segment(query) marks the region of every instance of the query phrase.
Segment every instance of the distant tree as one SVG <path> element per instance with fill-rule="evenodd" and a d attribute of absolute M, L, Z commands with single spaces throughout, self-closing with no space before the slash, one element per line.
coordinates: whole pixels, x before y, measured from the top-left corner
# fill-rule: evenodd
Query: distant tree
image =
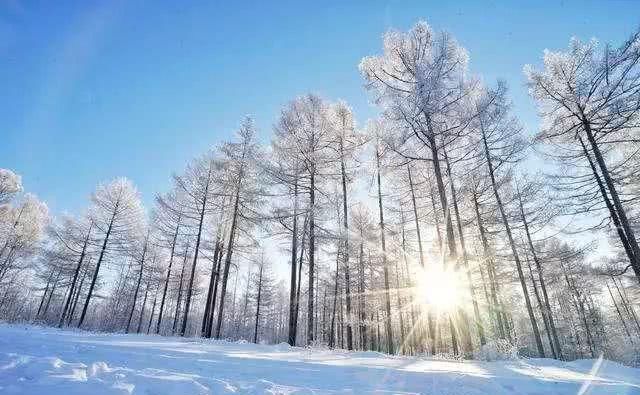
<path fill-rule="evenodd" d="M 256 311 L 255 312 L 255 321 L 253 337 L 253 342 L 258 344 L 260 329 L 260 323 L 262 318 L 265 314 L 265 310 L 274 303 L 275 292 L 273 279 L 269 261 L 265 260 L 264 253 L 263 251 L 257 263 L 256 262 L 257 268 L 252 279 L 252 284 Z"/>

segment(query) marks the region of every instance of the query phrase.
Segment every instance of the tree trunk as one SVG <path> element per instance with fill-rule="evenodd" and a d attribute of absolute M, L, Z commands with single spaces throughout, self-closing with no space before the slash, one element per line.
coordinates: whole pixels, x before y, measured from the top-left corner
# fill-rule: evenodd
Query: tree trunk
<path fill-rule="evenodd" d="M 538 352 L 540 357 L 544 357 L 544 351 L 535 316 L 534 317 L 533 311 L 519 257 L 512 234 L 510 225 L 507 218 L 500 196 L 495 178 L 491 156 L 485 134 L 484 129 L 481 129 L 486 158 L 492 187 L 496 201 L 512 252 L 516 266 L 524 297 L 536 344 Z"/>
<path fill-rule="evenodd" d="M 487 265 L 487 272 L 489 280 L 491 295 L 491 310 L 496 322 L 499 336 L 504 339 L 506 335 L 505 326 L 500 308 L 499 309 L 500 303 L 498 297 L 496 282 L 493 269 L 492 268 L 492 261 L 488 241 L 486 236 L 482 218 L 480 212 L 479 203 L 477 197 L 474 192 L 473 196 L 476 218 L 483 247 L 484 257 L 485 262 Z"/>
<path fill-rule="evenodd" d="M 639 247 L 632 228 L 627 217 L 625 209 L 623 207 L 614 183 L 605 162 L 598 145 L 592 132 L 590 123 L 586 119 L 583 123 L 584 128 L 598 164 L 614 204 L 619 219 L 634 256 L 634 270 L 640 282 L 640 263 L 638 263 L 638 257 L 640 257 L 640 247 Z"/>
<path fill-rule="evenodd" d="M 217 260 L 219 252 L 219 236 L 215 243 L 214 251 L 208 289 L 206 303 L 205 308 L 203 313 L 203 317 L 201 327 L 201 337 L 207 337 L 207 328 L 210 326 L 209 323 L 211 316 L 210 314 L 213 309 L 212 303 L 215 281 L 215 279 L 218 275 Z"/>
<path fill-rule="evenodd" d="M 413 348 L 417 349 L 420 341 L 422 338 L 422 329 L 419 323 L 415 307 L 414 292 L 409 292 L 409 299 L 411 311 L 411 322 L 410 329 L 407 340 L 413 339 Z M 405 269 L 406 280 L 405 284 L 411 289 L 413 289 L 413 283 L 411 280 L 411 276 L 407 257 L 406 248 L 405 220 L 404 213 L 401 205 L 400 207 L 401 223 L 401 245 L 403 258 Z M 432 342 L 432 354 L 435 354 L 435 342 Z M 428 321 L 433 320 L 429 312 Z M 420 344 L 420 348 L 424 345 Z M 433 335 L 435 338 L 435 333 Z"/>
<path fill-rule="evenodd" d="M 134 295 L 133 301 L 128 319 L 126 330 L 126 333 L 129 333 L 132 319 L 134 313 L 138 295 L 142 279 L 148 243 L 148 234 L 144 245 L 141 262 L 139 274 L 135 290 Z"/>
<path fill-rule="evenodd" d="M 200 246 L 202 230 L 206 208 L 208 191 L 209 187 L 209 181 L 205 188 L 205 196 L 204 196 L 200 212 L 197 237 L 196 238 L 196 243 L 194 249 L 194 255 L 191 267 L 189 282 L 186 295 L 185 306 L 182 323 L 180 331 L 180 336 L 184 336 L 187 328 L 188 319 L 193 289 L 193 285 L 196 267 L 199 254 L 199 246 Z"/>
<path fill-rule="evenodd" d="M 633 338 L 627 326 L 625 321 L 626 321 L 623 317 L 617 303 L 611 290 L 607 282 L 605 280 L 605 284 L 608 290 L 610 296 L 613 302 L 615 308 L 622 324 L 625 331 L 632 344 L 633 344 Z"/>
<path fill-rule="evenodd" d="M 178 221 L 171 245 L 171 249 L 166 278 L 164 283 L 163 292 L 159 309 L 159 314 L 156 326 L 155 332 L 157 335 L 160 331 L 164 310 L 165 303 L 168 286 L 170 280 L 173 261 L 175 253 L 175 248 L 180 226 L 181 216 L 178 219 Z"/>
<path fill-rule="evenodd" d="M 361 228 L 360 238 L 359 259 L 359 267 L 358 265 L 359 277 L 358 289 L 359 295 L 359 311 L 360 315 L 359 320 L 360 328 L 361 348 L 366 350 L 367 338 L 366 316 L 365 285 L 364 255 L 364 236 Z"/>
<path fill-rule="evenodd" d="M 383 268 L 384 284 L 385 289 L 384 293 L 385 301 L 384 299 L 386 313 L 385 322 L 387 346 L 387 351 L 390 355 L 394 353 L 393 338 L 391 322 L 390 290 L 389 283 L 388 265 L 387 261 L 385 235 L 385 227 L 382 200 L 381 185 L 380 162 L 380 155 L 378 147 L 376 147 L 377 182 L 378 190 L 378 200 L 381 240 Z"/>
<path fill-rule="evenodd" d="M 150 334 L 151 327 L 153 318 L 155 314 L 156 305 L 159 287 L 157 284 L 156 289 L 156 290 L 154 294 L 154 300 L 153 298 L 152 308 L 147 328 L 146 333 L 146 334 Z"/>
<path fill-rule="evenodd" d="M 581 137 L 577 136 L 583 150 L 583 153 L 588 162 L 593 175 L 595 179 L 604 202 L 610 214 L 610 217 L 615 227 L 620 240 L 638 281 L 640 281 L 640 269 L 632 248 L 621 224 L 618 215 L 607 194 L 606 189 L 591 158 L 591 156 Z"/>
<path fill-rule="evenodd" d="M 307 216 L 305 216 L 305 220 L 303 224 L 303 231 L 301 241 L 301 246 L 300 253 L 298 261 L 298 273 L 296 294 L 295 301 L 296 301 L 295 308 L 295 321 L 294 319 L 295 326 L 296 340 L 297 338 L 298 326 L 298 322 L 300 302 L 301 281 L 302 273 L 302 269 L 304 258 L 305 244 L 307 228 Z"/>
<path fill-rule="evenodd" d="M 58 327 L 61 328 L 63 324 L 69 309 L 71 302 L 73 293 L 78 277 L 86 252 L 86 250 L 92 227 L 93 227 L 93 221 L 91 221 L 89 228 L 86 235 L 78 262 L 76 266 L 72 280 L 66 300 L 64 305 L 63 310 L 58 323 Z"/>
<path fill-rule="evenodd" d="M 397 260 L 395 262 L 396 286 L 396 295 L 398 310 L 400 328 L 400 332 L 401 338 L 400 347 L 398 348 L 398 352 L 406 354 L 406 347 L 405 330 L 403 316 L 403 305 L 400 293 L 401 289 L 400 281 L 400 277 Z"/>
<path fill-rule="evenodd" d="M 136 331 L 139 334 L 141 330 L 147 300 L 149 287 L 149 282 L 147 282 L 145 289 L 142 306 Z"/>
<path fill-rule="evenodd" d="M 532 254 L 532 257 L 537 269 L 544 301 L 544 305 L 541 305 L 543 317 L 545 320 L 545 326 L 547 320 L 553 339 L 552 350 L 555 358 L 563 359 L 562 351 L 560 346 L 554 319 L 553 320 L 553 315 L 550 305 L 543 274 L 542 267 L 534 247 L 525 213 L 521 195 L 518 189 L 518 198 L 522 222 L 523 222 L 529 248 Z M 535 282 L 532 277 L 532 281 L 535 287 Z"/>
<path fill-rule="evenodd" d="M 242 320 L 243 332 L 244 332 L 246 325 L 246 317 L 248 308 L 249 296 L 249 290 L 251 274 L 251 267 L 248 268 L 247 279 L 247 287 L 245 293 L 245 298 L 243 310 L 242 315 Z"/>
<path fill-rule="evenodd" d="M 58 270 L 57 274 L 47 300 L 45 307 L 43 311 L 43 315 L 46 320 L 46 315 L 48 311 L 50 304 L 52 298 L 56 290 L 59 280 L 61 272 L 61 270 Z"/>
<path fill-rule="evenodd" d="M 51 280 L 53 276 L 54 271 L 52 270 L 51 270 L 47 279 L 47 282 L 42 296 L 39 305 L 36 315 L 36 320 L 39 319 L 41 312 L 43 306 L 47 295 L 49 291 L 49 288 L 51 284 Z"/>
<path fill-rule="evenodd" d="M 235 195 L 235 199 L 232 219 L 227 250 L 223 272 L 222 283 L 216 328 L 216 338 L 220 338 L 221 333 L 225 298 L 226 294 L 227 282 L 233 253 L 239 208 L 240 192 L 242 178 L 240 178 L 236 187 Z"/>
<path fill-rule="evenodd" d="M 218 292 L 218 289 L 220 281 L 220 271 L 222 267 L 222 261 L 224 253 L 224 242 L 220 241 L 218 248 L 218 253 L 217 258 L 214 252 L 215 268 L 216 274 L 212 297 L 212 298 L 206 330 L 206 337 L 211 339 L 212 335 L 215 309 Z M 237 274 L 236 279 L 237 281 Z M 235 295 L 235 288 L 234 293 Z"/>
<path fill-rule="evenodd" d="M 101 264 L 103 260 L 109 238 L 111 234 L 114 220 L 116 215 L 118 211 L 120 201 L 117 201 L 108 226 L 100 253 L 93 276 L 79 321 L 77 327 L 80 328 L 85 320 L 86 314 L 92 295 L 98 275 Z"/>
<path fill-rule="evenodd" d="M 435 138 L 432 134 L 429 138 L 432 157 L 433 168 L 435 176 L 441 205 L 445 222 L 448 247 L 450 258 L 455 259 L 457 256 L 457 251 L 451 216 L 449 208 L 440 165 L 440 159 Z"/>
<path fill-rule="evenodd" d="M 255 325 L 253 342 L 257 344 L 260 314 L 261 301 L 262 287 L 262 282 L 263 270 L 264 262 L 262 262 L 259 269 L 258 290 L 256 305 Z"/>
<path fill-rule="evenodd" d="M 338 294 L 339 271 L 339 267 L 340 249 L 338 249 L 336 256 L 336 264 L 335 277 L 333 299 L 332 308 L 332 312 L 330 328 L 330 332 L 329 347 L 332 348 L 335 346 L 335 323 Z"/>
<path fill-rule="evenodd" d="M 76 309 L 82 290 L 86 277 L 90 269 L 91 263 L 91 258 L 89 258 L 86 266 L 83 273 L 80 283 L 76 292 L 75 293 L 73 304 L 71 308 L 70 314 L 68 315 L 67 322 L 68 327 L 71 323 L 75 315 Z"/>
<path fill-rule="evenodd" d="M 309 253 L 308 276 L 308 284 L 309 288 L 308 293 L 308 309 L 307 313 L 308 317 L 307 322 L 307 345 L 311 345 L 314 340 L 314 280 L 315 258 L 315 171 L 312 169 L 310 176 L 310 185 L 309 230 Z"/>
<path fill-rule="evenodd" d="M 462 253 L 463 262 L 468 283 L 469 292 L 471 297 L 479 340 L 481 346 L 486 344 L 484 329 L 472 280 L 470 267 L 469 265 L 465 242 L 463 230 L 458 206 L 456 190 L 455 188 L 451 166 L 446 150 L 443 150 L 450 186 L 451 194 L 460 242 Z M 467 352 L 471 351 L 473 347 L 471 341 L 470 335 L 468 332 L 468 326 L 466 323 L 466 314 L 460 307 L 459 314 L 461 323 L 465 328 L 465 335 L 467 343 L 466 346 Z"/>
<path fill-rule="evenodd" d="M 425 269 L 424 255 L 419 220 L 418 212 L 413 181 L 411 170 L 411 166 L 407 165 L 408 174 L 412 203 L 416 232 L 418 241 L 419 257 L 419 261 L 422 268 Z M 431 311 L 427 310 L 427 324 L 431 341 L 431 354 L 435 356 L 435 344 L 436 330 Z M 431 197 L 432 205 L 433 206 L 434 218 L 436 218 L 436 211 L 435 202 L 432 195 Z M 437 225 L 436 228 L 441 248 L 441 239 L 439 227 Z M 412 309 L 414 308 L 412 303 Z M 421 338 L 422 336 L 417 337 Z"/>
<path fill-rule="evenodd" d="M 421 267 L 425 267 L 424 256 L 420 227 L 415 194 L 414 187 L 411 170 L 411 166 L 407 165 L 408 176 L 411 195 L 414 218 L 418 243 L 419 256 L 419 260 Z"/>
<path fill-rule="evenodd" d="M 296 172 L 296 178 L 294 182 L 294 204 L 292 233 L 291 252 L 291 271 L 290 284 L 289 307 L 288 336 L 288 342 L 291 346 L 295 346 L 296 338 L 296 321 L 297 315 L 296 311 L 297 305 L 296 294 L 297 288 L 296 284 L 297 266 L 296 262 L 297 256 L 297 248 L 298 208 L 298 181 L 297 170 Z"/>
<path fill-rule="evenodd" d="M 533 286 L 534 294 L 540 310 L 548 340 L 550 349 L 552 353 L 554 359 L 558 359 L 549 324 L 547 317 L 545 313 L 545 308 L 541 299 L 529 259 L 528 255 L 525 250 L 525 261 L 527 265 L 529 273 L 529 277 Z"/>
<path fill-rule="evenodd" d="M 345 292 L 346 310 L 347 318 L 346 322 L 347 342 L 347 350 L 353 350 L 353 341 L 351 309 L 350 273 L 349 264 L 349 236 L 348 214 L 347 181 L 342 137 L 340 140 L 341 171 L 342 181 L 343 203 L 343 210 L 344 242 L 344 250 L 343 254 L 345 277 Z"/>
<path fill-rule="evenodd" d="M 174 320 L 172 330 L 172 334 L 176 334 L 177 326 L 178 322 L 181 311 L 182 295 L 184 279 L 184 274 L 188 257 L 189 244 L 185 250 L 185 254 L 183 260 L 179 282 L 178 295 L 177 294 L 176 306 L 174 316 Z"/>
<path fill-rule="evenodd" d="M 633 306 L 628 303 L 628 299 L 625 290 L 624 294 L 623 294 L 614 277 L 612 275 L 611 277 L 619 295 L 623 306 L 625 310 L 629 316 L 634 322 L 639 334 L 640 334 L 640 324 L 634 310 L 633 311 Z"/>

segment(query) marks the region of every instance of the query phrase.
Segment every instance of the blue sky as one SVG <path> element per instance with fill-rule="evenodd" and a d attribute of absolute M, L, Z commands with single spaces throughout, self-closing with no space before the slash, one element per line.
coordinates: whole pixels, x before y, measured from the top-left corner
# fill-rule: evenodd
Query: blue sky
<path fill-rule="evenodd" d="M 435 28 L 448 30 L 470 51 L 471 71 L 490 81 L 503 77 L 510 86 L 516 112 L 531 131 L 537 126 L 536 110 L 525 89 L 522 67 L 525 63 L 539 64 L 543 49 L 565 48 L 571 35 L 619 43 L 640 25 L 640 1 L 560 1 L 546 2 L 432 1 L 210 2 L 152 1 L 94 2 L 50 2 L 1 0 L 0 11 L 0 167 L 9 168 L 22 175 L 25 188 L 43 198 L 54 212 L 83 210 L 96 183 L 122 175 L 133 179 L 148 205 L 156 194 L 169 188 L 171 173 L 181 171 L 189 159 L 230 136 L 245 114 L 254 116 L 263 139 L 267 142 L 281 105 L 298 95 L 313 91 L 330 99 L 345 98 L 353 107 L 360 124 L 377 112 L 368 102 L 356 65 L 363 56 L 380 53 L 382 32 L 392 28 L 405 30 L 422 18 Z"/>

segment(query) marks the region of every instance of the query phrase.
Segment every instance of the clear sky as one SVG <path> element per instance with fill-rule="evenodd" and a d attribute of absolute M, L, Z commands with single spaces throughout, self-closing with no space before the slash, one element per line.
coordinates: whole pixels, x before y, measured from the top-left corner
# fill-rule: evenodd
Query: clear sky
<path fill-rule="evenodd" d="M 253 2 L 153 1 L 40 1 L 0 0 L 0 167 L 9 168 L 22 175 L 25 188 L 44 199 L 54 212 L 83 210 L 96 183 L 120 176 L 130 177 L 140 189 L 147 204 L 169 187 L 171 173 L 181 171 L 189 159 L 204 152 L 208 147 L 230 136 L 246 113 L 254 116 L 263 139 L 267 142 L 281 105 L 298 95 L 313 91 L 330 99 L 345 98 L 353 107 L 360 124 L 376 113 L 369 104 L 357 66 L 361 57 L 381 52 L 381 33 L 390 28 L 405 30 L 422 18 L 435 28 L 448 30 L 470 51 L 471 71 L 482 75 L 487 82 L 503 77 L 510 85 L 516 112 L 531 131 L 537 126 L 536 110 L 525 90 L 522 68 L 525 63 L 539 64 L 543 49 L 565 48 L 571 35 L 619 43 L 640 25 L 640 1 L 450 1 L 315 1 L 303 2 L 257 1 Z"/>

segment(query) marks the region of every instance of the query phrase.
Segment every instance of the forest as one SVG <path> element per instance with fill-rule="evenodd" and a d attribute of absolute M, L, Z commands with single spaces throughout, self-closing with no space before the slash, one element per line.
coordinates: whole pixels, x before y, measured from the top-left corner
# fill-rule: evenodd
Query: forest
<path fill-rule="evenodd" d="M 383 36 L 379 52 L 360 60 L 363 93 L 378 109 L 378 118 L 358 121 L 348 102 L 309 93 L 292 99 L 274 116 L 272 129 L 259 131 L 250 117 L 240 120 L 232 138 L 203 152 L 171 176 L 171 189 L 158 192 L 148 208 L 133 182 L 125 177 L 99 182 L 81 212 L 54 216 L 40 199 L 23 187 L 19 169 L 0 169 L 0 317 L 1 321 L 98 331 L 210 338 L 453 358 L 481 358 L 484 353 L 506 353 L 563 360 L 603 357 L 634 366 L 640 366 L 640 249 L 636 236 L 640 222 L 640 29 L 624 42 L 608 44 L 571 38 L 564 50 L 543 52 L 540 66 L 523 65 L 523 83 L 538 107 L 540 129 L 525 130 L 512 104 L 508 87 L 501 81 L 487 81 L 468 68 L 470 55 L 451 34 L 418 21 L 409 31 L 390 30 Z"/>

